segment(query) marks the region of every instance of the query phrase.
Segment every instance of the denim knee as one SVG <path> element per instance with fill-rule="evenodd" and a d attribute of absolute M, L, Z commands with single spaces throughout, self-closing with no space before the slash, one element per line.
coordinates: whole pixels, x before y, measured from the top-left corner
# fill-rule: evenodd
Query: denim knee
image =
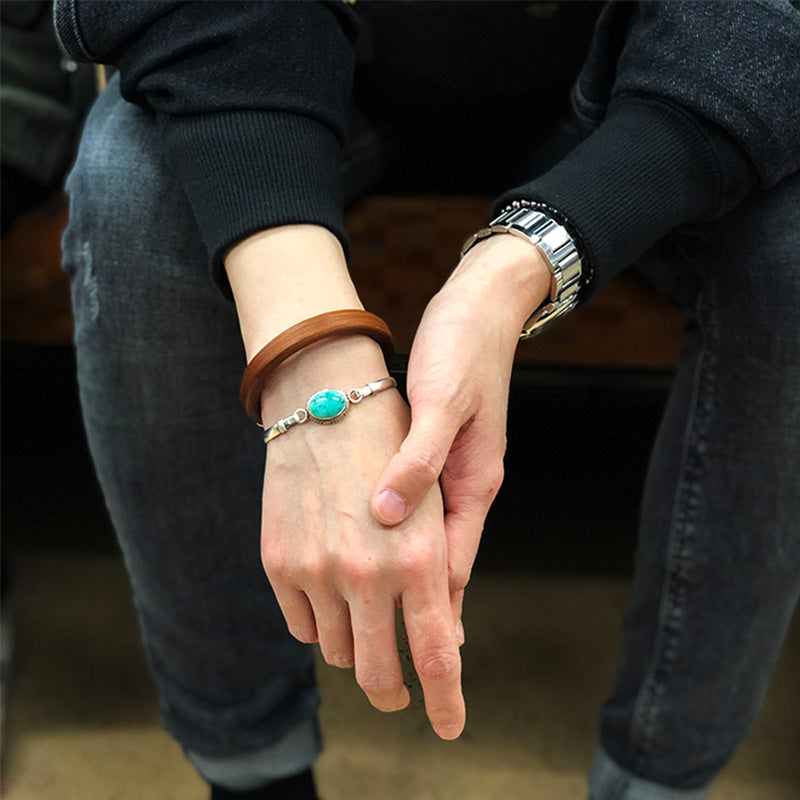
<path fill-rule="evenodd" d="M 800 237 L 800 180 L 796 176 L 767 192 L 756 193 L 730 215 L 705 226 L 675 233 L 668 251 L 675 260 L 667 277 L 686 275 L 671 286 L 686 289 L 688 323 L 685 348 L 651 461 L 643 505 L 633 602 L 626 620 L 624 653 L 615 691 L 601 713 L 602 749 L 622 773 L 679 790 L 701 790 L 727 762 L 754 721 L 800 591 L 800 414 L 800 273 L 795 255 Z"/>
<path fill-rule="evenodd" d="M 130 576 L 149 659 L 160 690 L 160 706 L 165 725 L 189 751 L 206 755 L 252 751 L 280 740 L 292 730 L 313 720 L 318 706 L 311 650 L 290 637 L 259 560 L 259 537 L 264 451 L 260 436 L 238 404 L 238 384 L 245 361 L 234 307 L 212 282 L 205 251 L 186 200 L 161 153 L 155 119 L 145 111 L 122 100 L 114 80 L 101 96 L 89 117 L 79 155 L 68 182 L 72 214 L 64 239 L 64 261 L 72 280 L 81 403 L 92 456 Z"/>

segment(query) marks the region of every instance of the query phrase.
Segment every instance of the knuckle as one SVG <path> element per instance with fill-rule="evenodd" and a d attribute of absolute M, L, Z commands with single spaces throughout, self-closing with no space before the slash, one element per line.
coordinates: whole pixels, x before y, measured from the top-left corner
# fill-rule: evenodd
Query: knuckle
<path fill-rule="evenodd" d="M 311 644 L 317 641 L 317 635 L 316 630 L 313 626 L 297 623 L 287 623 L 288 628 L 291 635 L 300 642 L 306 644 Z"/>
<path fill-rule="evenodd" d="M 287 566 L 284 549 L 269 542 L 263 542 L 261 549 L 261 561 L 265 572 L 271 576 L 282 577 L 286 575 L 287 570 Z"/>
<path fill-rule="evenodd" d="M 505 475 L 505 469 L 502 459 L 492 465 L 487 471 L 487 477 L 485 494 L 490 503 L 496 497 L 502 485 Z"/>
<path fill-rule="evenodd" d="M 364 692 L 370 695 L 386 696 L 394 694 L 398 691 L 401 681 L 399 677 L 388 671 L 383 671 L 367 670 L 360 672 L 357 669 L 356 680 L 358 684 Z"/>
<path fill-rule="evenodd" d="M 471 575 L 471 566 L 464 567 L 448 567 L 449 589 L 451 593 L 458 592 L 464 590 L 469 582 Z"/>
<path fill-rule="evenodd" d="M 362 587 L 370 585 L 374 580 L 377 570 L 372 561 L 368 559 L 348 558 L 343 558 L 338 565 L 338 570 L 348 584 L 354 587 Z"/>
<path fill-rule="evenodd" d="M 323 655 L 325 661 L 328 665 L 342 669 L 348 669 L 354 665 L 354 661 L 353 654 L 348 652 L 324 652 Z"/>
<path fill-rule="evenodd" d="M 419 546 L 412 548 L 408 548 L 398 554 L 399 565 L 401 573 L 411 579 L 419 579 L 430 572 L 437 559 L 435 554 L 431 548 L 427 546 Z"/>
<path fill-rule="evenodd" d="M 407 467 L 409 472 L 418 480 L 426 484 L 433 484 L 439 477 L 439 460 L 436 453 L 431 450 L 415 452 L 414 454 L 407 456 Z"/>
<path fill-rule="evenodd" d="M 320 582 L 325 576 L 327 572 L 327 567 L 324 559 L 307 555 L 294 569 L 287 569 L 287 572 L 297 579 L 301 586 Z"/>
<path fill-rule="evenodd" d="M 446 682 L 458 676 L 460 667 L 460 658 L 457 653 L 448 651 L 435 651 L 421 655 L 416 666 L 420 679 L 425 682 Z"/>
<path fill-rule="evenodd" d="M 286 565 L 284 561 L 270 558 L 266 555 L 262 555 L 262 564 L 264 571 L 271 581 L 279 583 L 285 582 L 288 576 Z"/>

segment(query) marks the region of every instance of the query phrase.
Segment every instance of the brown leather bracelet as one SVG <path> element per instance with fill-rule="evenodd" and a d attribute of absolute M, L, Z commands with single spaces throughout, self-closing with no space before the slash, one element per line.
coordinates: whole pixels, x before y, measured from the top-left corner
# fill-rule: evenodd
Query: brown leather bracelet
<path fill-rule="evenodd" d="M 261 424 L 261 397 L 268 380 L 281 363 L 304 348 L 324 338 L 339 334 L 358 334 L 370 336 L 380 345 L 388 362 L 394 356 L 394 349 L 391 331 L 383 320 L 372 313 L 359 309 L 346 309 L 322 313 L 296 324 L 280 334 L 265 345 L 248 364 L 243 374 L 240 389 L 240 399 L 248 414 L 257 424 Z"/>

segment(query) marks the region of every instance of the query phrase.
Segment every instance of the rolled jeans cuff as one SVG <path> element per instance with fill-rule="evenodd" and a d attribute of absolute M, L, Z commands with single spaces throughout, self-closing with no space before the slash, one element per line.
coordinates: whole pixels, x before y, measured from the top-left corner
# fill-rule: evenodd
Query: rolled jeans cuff
<path fill-rule="evenodd" d="M 221 755 L 203 754 L 187 750 L 186 755 L 203 777 L 209 782 L 233 791 L 247 791 L 263 786 L 273 781 L 300 773 L 311 767 L 322 751 L 322 741 L 316 718 L 302 723 L 277 742 L 261 748 L 238 753 Z"/>
<path fill-rule="evenodd" d="M 707 800 L 708 788 L 681 789 L 670 787 L 633 775 L 610 758 L 602 748 L 598 746 L 589 776 L 590 800 Z"/>

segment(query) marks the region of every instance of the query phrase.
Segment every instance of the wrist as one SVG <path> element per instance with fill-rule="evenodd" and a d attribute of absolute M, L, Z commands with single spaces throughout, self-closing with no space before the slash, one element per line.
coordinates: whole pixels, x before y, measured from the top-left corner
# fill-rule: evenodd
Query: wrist
<path fill-rule="evenodd" d="M 301 321 L 327 311 L 342 309 L 362 309 L 362 305 L 348 272 L 345 257 L 338 239 L 326 229 L 313 225 L 290 225 L 259 232 L 237 244 L 225 255 L 225 266 L 234 296 L 248 363 L 269 340 Z"/>
<path fill-rule="evenodd" d="M 523 324 L 533 310 L 540 306 L 551 294 L 552 273 L 546 258 L 539 248 L 519 238 L 508 235 L 496 235 L 477 242 L 461 260 L 447 282 L 459 285 L 468 281 L 484 300 L 490 297 L 500 311 L 504 311 L 516 339 Z"/>
<path fill-rule="evenodd" d="M 270 380 L 261 396 L 262 422 L 266 425 L 272 424 L 278 417 L 285 416 L 296 408 L 303 405 L 313 393 L 329 387 L 345 391 L 389 375 L 383 352 L 377 342 L 365 335 L 340 335 L 330 337 L 308 346 L 282 363 Z"/>
<path fill-rule="evenodd" d="M 497 235 L 507 234 L 528 242 L 538 250 L 546 260 L 551 276 L 549 297 L 534 308 L 524 323 L 520 338 L 525 339 L 540 333 L 550 324 L 577 307 L 582 289 L 591 279 L 591 270 L 585 268 L 579 242 L 574 232 L 570 232 L 567 222 L 558 211 L 544 204 L 524 199 L 514 201 L 484 229 L 478 231 L 466 240 L 462 249 L 462 257 L 469 253 L 475 245 Z"/>

